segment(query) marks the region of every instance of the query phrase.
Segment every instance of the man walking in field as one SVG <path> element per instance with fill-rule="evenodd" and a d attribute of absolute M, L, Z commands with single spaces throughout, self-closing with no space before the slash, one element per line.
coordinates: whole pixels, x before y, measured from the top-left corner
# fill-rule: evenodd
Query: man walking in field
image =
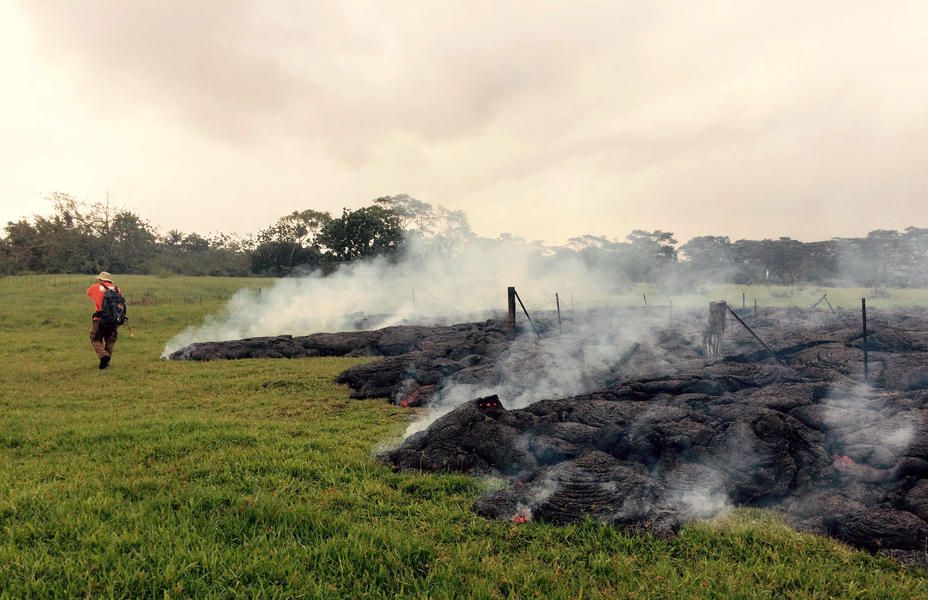
<path fill-rule="evenodd" d="M 126 304 L 120 290 L 115 285 L 110 274 L 104 271 L 97 276 L 97 281 L 89 287 L 86 293 L 94 302 L 96 311 L 93 315 L 90 336 L 91 344 L 99 360 L 99 369 L 104 369 L 109 366 L 118 335 L 118 328 L 126 319 Z"/>

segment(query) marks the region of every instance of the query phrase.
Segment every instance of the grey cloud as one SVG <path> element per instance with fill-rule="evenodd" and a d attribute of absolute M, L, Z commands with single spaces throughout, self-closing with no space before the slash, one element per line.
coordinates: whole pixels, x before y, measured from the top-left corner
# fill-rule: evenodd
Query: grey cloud
<path fill-rule="evenodd" d="M 134 108 L 152 106 L 182 115 L 190 125 L 206 130 L 210 135 L 235 137 L 239 133 L 328 137 L 335 145 L 345 136 L 369 136 L 392 130 L 404 130 L 431 142 L 467 135 L 525 101 L 541 102 L 570 85 L 573 74 L 590 50 L 604 51 L 610 29 L 598 19 L 602 7 L 585 12 L 558 5 L 523 2 L 507 4 L 480 2 L 440 5 L 429 2 L 383 3 L 277 3 L 270 6 L 239 0 L 228 2 L 112 2 L 92 0 L 72 3 L 25 3 L 43 52 L 51 63 L 65 65 L 88 101 L 107 111 L 130 112 Z"/>
<path fill-rule="evenodd" d="M 308 93 L 306 82 L 292 76 L 283 65 L 261 47 L 262 31 L 244 27 L 251 15 L 247 2 L 236 0 L 225 2 L 109 2 L 102 0 L 79 2 L 25 4 L 37 33 L 39 48 L 53 64 L 63 65 L 80 89 L 82 101 L 103 112 L 134 114 L 156 107 L 164 113 L 179 115 L 212 134 L 232 138 L 256 133 L 262 120 L 294 106 L 299 96 Z"/>
<path fill-rule="evenodd" d="M 436 2 L 421 0 L 366 2 L 134 1 L 22 2 L 44 65 L 76 92 L 64 100 L 92 108 L 100 122 L 134 124 L 134 131 L 158 128 L 161 156 L 172 156 L 173 144 L 191 171 L 223 174 L 235 170 L 229 201 L 247 178 L 273 180 L 273 190 L 292 198 L 286 212 L 304 195 L 356 194 L 332 203 L 357 203 L 387 192 L 425 193 L 429 201 L 467 210 L 480 233 L 494 235 L 480 224 L 510 219 L 531 199 L 543 210 L 517 234 L 560 240 L 587 232 L 622 236 L 633 227 L 676 229 L 682 236 L 716 228 L 721 214 L 734 214 L 732 236 L 765 235 L 744 208 L 774 201 L 776 233 L 814 237 L 861 233 L 868 227 L 924 225 L 923 196 L 928 179 L 920 166 L 928 152 L 924 98 L 928 92 L 928 44 L 920 26 L 928 17 L 928 5 L 917 2 L 598 2 Z M 845 204 L 857 209 L 877 195 L 898 206 L 877 216 L 896 221 L 832 225 L 842 219 L 796 221 L 790 214 L 819 198 L 825 215 Z M 573 192 L 580 210 L 545 230 L 543 211 Z M 210 177 L 179 172 L 190 186 L 209 193 Z M 591 230 L 589 225 L 613 222 L 622 230 Z M 686 215 L 681 225 L 660 219 Z M 246 180 L 248 190 L 265 184 Z"/>

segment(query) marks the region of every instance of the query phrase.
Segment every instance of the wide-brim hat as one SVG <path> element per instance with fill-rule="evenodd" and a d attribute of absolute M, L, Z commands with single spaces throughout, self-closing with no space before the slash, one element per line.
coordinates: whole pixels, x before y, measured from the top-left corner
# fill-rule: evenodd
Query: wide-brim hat
<path fill-rule="evenodd" d="M 110 273 L 103 271 L 97 276 L 97 280 L 105 282 L 113 283 L 112 277 Z"/>

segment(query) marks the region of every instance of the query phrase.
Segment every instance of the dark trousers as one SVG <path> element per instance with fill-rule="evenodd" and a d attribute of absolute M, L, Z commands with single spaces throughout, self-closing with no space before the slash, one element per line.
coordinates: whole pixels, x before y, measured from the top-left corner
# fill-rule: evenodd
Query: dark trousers
<path fill-rule="evenodd" d="M 102 358 L 107 356 L 111 357 L 116 343 L 118 335 L 116 327 L 108 327 L 102 326 L 99 320 L 93 320 L 90 335 L 91 344 L 98 358 Z"/>

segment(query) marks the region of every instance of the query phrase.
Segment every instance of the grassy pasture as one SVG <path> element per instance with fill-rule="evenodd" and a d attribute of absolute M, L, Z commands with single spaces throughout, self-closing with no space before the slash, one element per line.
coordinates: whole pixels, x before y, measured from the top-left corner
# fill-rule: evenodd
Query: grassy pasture
<path fill-rule="evenodd" d="M 91 281 L 83 275 L 0 279 L 0 598 L 57 597 L 159 597 L 456 598 L 687 598 L 698 597 L 903 598 L 928 597 L 928 573 L 852 550 L 832 540 L 791 531 L 769 512 L 740 510 L 721 520 L 689 526 L 673 541 L 633 536 L 590 522 L 563 527 L 489 522 L 468 512 L 486 482 L 461 476 L 393 472 L 371 459 L 372 449 L 399 436 L 412 413 L 381 401 L 353 401 L 332 379 L 356 359 L 262 360 L 177 364 L 157 359 L 166 341 L 179 330 L 218 310 L 235 288 L 271 285 L 259 279 L 120 277 L 118 282 L 130 298 L 156 299 L 130 308 L 133 337 L 123 328 L 111 370 L 99 372 L 87 338 L 91 308 L 82 291 Z"/>
<path fill-rule="evenodd" d="M 756 300 L 760 308 L 793 306 L 809 308 L 827 293 L 830 303 L 837 309 L 860 310 L 860 298 L 866 298 L 868 308 L 891 310 L 900 307 L 928 307 L 928 289 L 916 288 L 882 288 L 876 291 L 871 288 L 827 287 L 807 284 L 792 286 L 713 284 L 702 285 L 688 291 L 671 293 L 652 284 L 638 284 L 623 293 L 586 298 L 577 297 L 572 300 L 576 308 L 603 306 L 643 306 L 645 294 L 649 305 L 667 306 L 671 302 L 678 308 L 704 308 L 710 300 L 726 300 L 734 307 L 740 307 L 743 300 L 747 308 L 751 308 Z M 569 308 L 571 304 L 570 295 L 561 294 L 562 307 Z M 828 311 L 827 306 L 822 302 L 816 310 Z M 539 307 L 546 306 L 542 302 Z"/>

